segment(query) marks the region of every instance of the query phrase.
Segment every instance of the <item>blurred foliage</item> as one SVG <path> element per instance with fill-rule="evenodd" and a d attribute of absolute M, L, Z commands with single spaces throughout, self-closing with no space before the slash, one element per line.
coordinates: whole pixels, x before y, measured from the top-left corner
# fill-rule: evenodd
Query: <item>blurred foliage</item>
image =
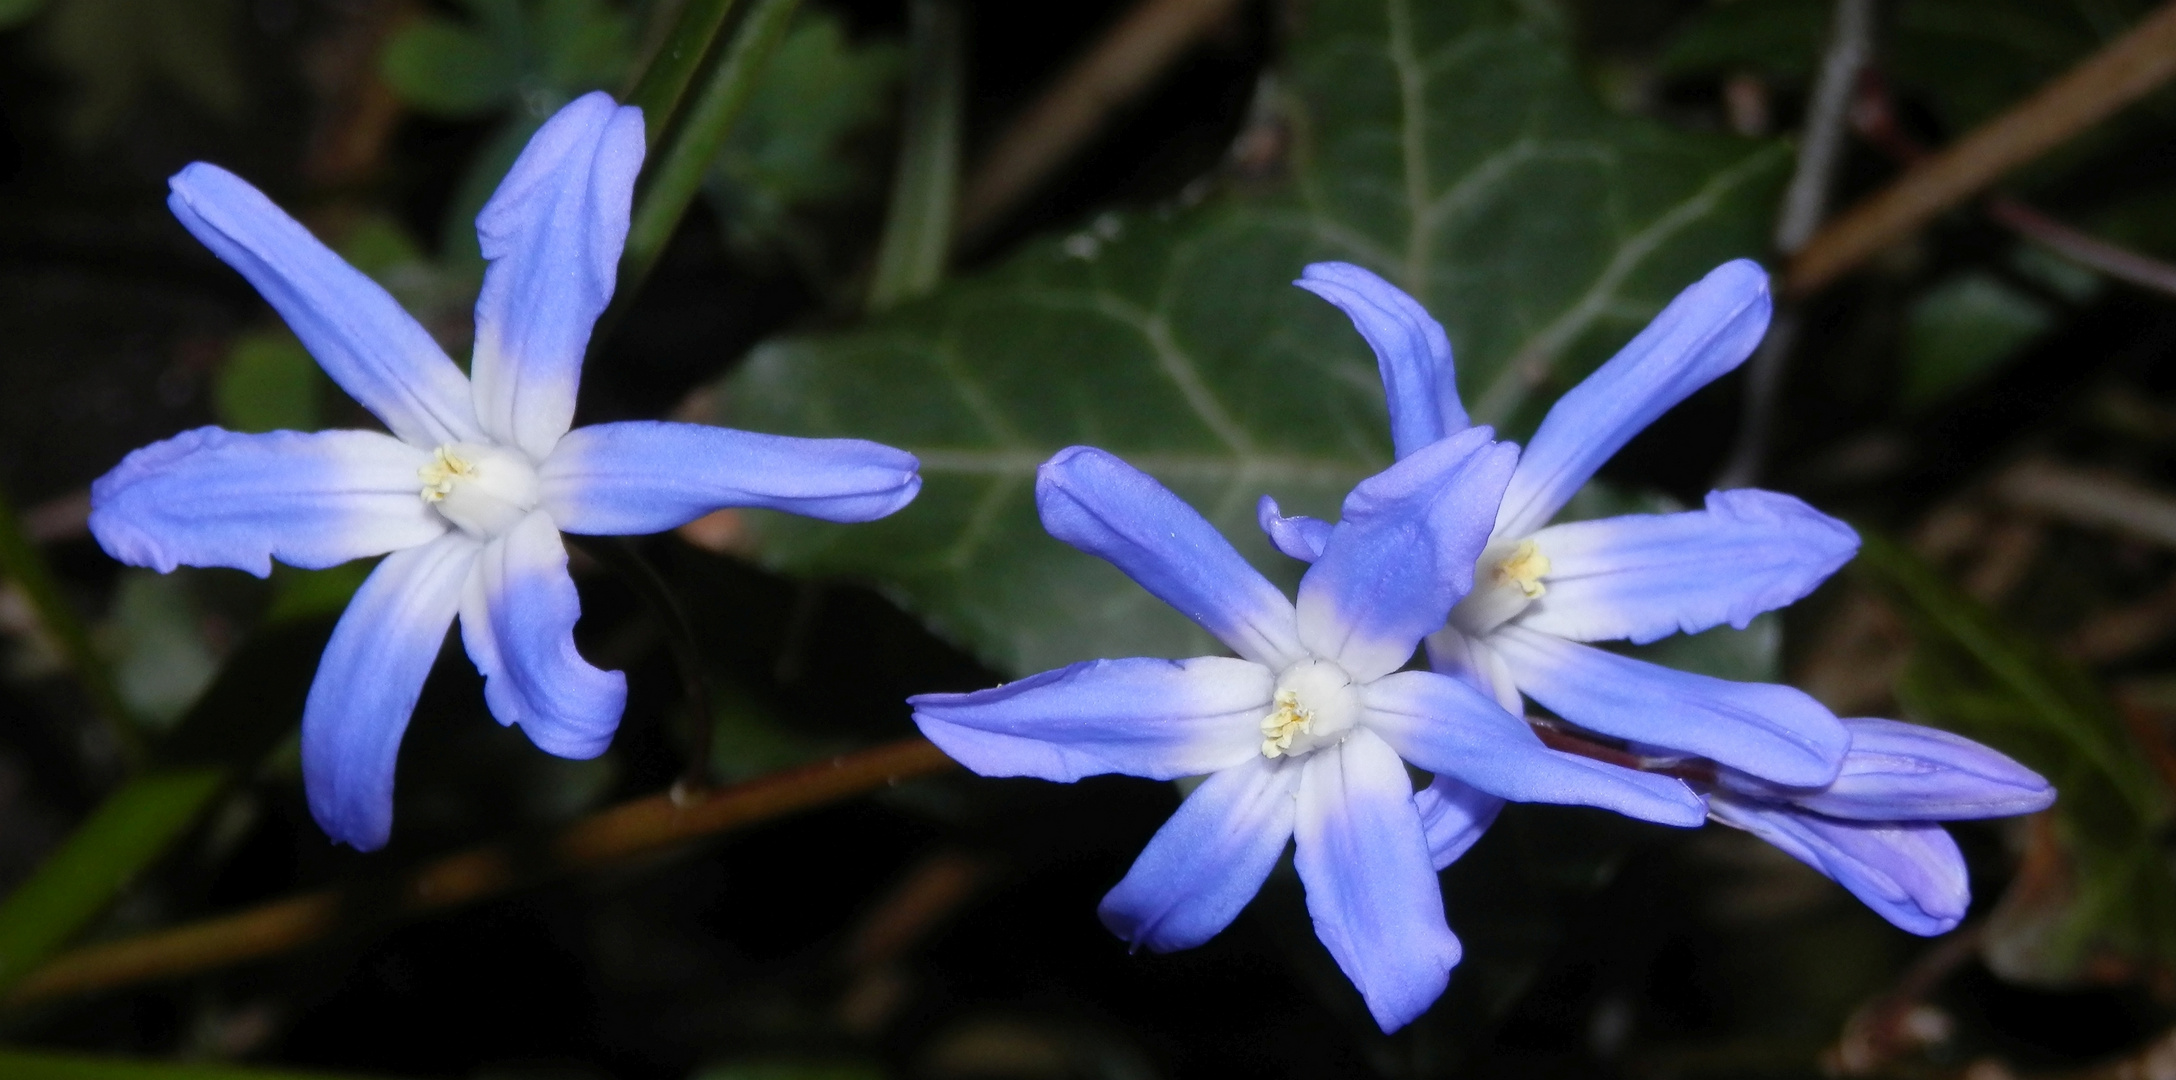
<path fill-rule="evenodd" d="M 261 1068 L 227 1063 L 181 1063 L 139 1060 L 97 1055 L 48 1053 L 0 1049 L 0 1074 L 15 1080 L 344 1080 L 363 1080 L 348 1074 Z"/>
<path fill-rule="evenodd" d="M 901 67 L 902 51 L 894 42 L 850 42 L 841 19 L 828 11 L 805 8 L 770 59 L 745 108 L 711 167 L 704 186 L 729 242 L 741 252 L 758 255 L 777 249 L 806 269 L 822 266 L 820 230 L 801 216 L 855 192 L 869 180 L 868 171 L 848 155 L 850 137 L 865 133 L 885 115 Z"/>
<path fill-rule="evenodd" d="M 1267 488 L 1291 511 L 1335 517 L 1335 500 L 1355 481 L 1387 463 L 1387 422 L 1372 359 L 1339 313 L 1287 284 L 1310 260 L 1353 259 L 1397 279 L 1445 322 L 1458 353 L 1462 389 L 1482 422 L 1532 423 L 1537 390 L 1570 386 L 1675 293 L 1722 259 L 1755 251 L 1785 161 L 1778 146 L 1692 136 L 1603 113 L 1588 96 L 1555 25 L 1511 4 L 1427 5 L 1392 23 L 1376 5 L 1350 0 L 1313 4 L 1291 46 L 1292 83 L 1283 118 L 1295 140 L 1288 192 L 1225 195 L 1194 209 L 1102 217 L 1069 238 L 1035 243 L 1000 267 L 844 335 L 786 339 L 762 347 L 723 388 L 724 424 L 810 435 L 859 434 L 917 452 L 927 483 L 914 512 L 845 532 L 766 516 L 758 533 L 765 561 L 788 570 L 873 576 L 1002 671 L 1023 672 L 1096 655 L 1187 655 L 1209 651 L 1206 637 L 1105 566 L 1047 539 L 1034 518 L 1033 467 L 1066 443 L 1095 442 L 1158 475 L 1264 564 L 1270 552 L 1254 525 L 1253 498 Z M 1401 77 L 1426 84 L 1408 105 L 1400 96 Z"/>
<path fill-rule="evenodd" d="M 1912 305 L 1903 343 L 1904 378 L 1898 404 L 1906 408 L 1925 406 L 1991 374 L 1999 364 L 2012 358 L 2020 348 L 2051 328 L 2055 314 L 2041 301 L 1983 270 L 1963 272 L 1937 285 Z"/>
<path fill-rule="evenodd" d="M 74 83 L 75 96 L 66 131 L 79 144 L 107 139 L 142 97 L 156 90 L 178 89 L 189 101 L 228 122 L 241 119 L 245 111 L 245 87 L 235 36 L 243 14 L 238 0 L 53 0 L 44 22 L 46 49 Z M 16 18 L 26 17 L 39 6 L 33 3 L 16 8 Z"/>
<path fill-rule="evenodd" d="M 2009 979 L 2052 986 L 2176 969 L 2176 882 L 2165 849 L 2172 794 L 2091 676 L 1973 600 L 1908 551 L 1880 537 L 1868 537 L 1858 566 L 1900 604 L 1913 626 L 1914 649 L 1897 693 L 1911 718 L 1959 732 L 2005 751 L 2047 777 L 2061 794 L 2052 814 L 2054 850 L 2043 853 L 2042 865 L 2029 869 L 1991 921 L 1983 950 L 1991 967 Z"/>

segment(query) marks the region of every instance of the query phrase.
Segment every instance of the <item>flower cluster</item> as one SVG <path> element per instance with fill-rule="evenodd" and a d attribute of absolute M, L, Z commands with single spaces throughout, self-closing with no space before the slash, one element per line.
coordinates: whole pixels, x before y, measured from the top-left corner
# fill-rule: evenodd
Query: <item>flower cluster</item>
<path fill-rule="evenodd" d="M 1712 819 L 1750 831 L 1827 874 L 1898 926 L 1927 935 L 1956 926 L 1970 899 L 1961 856 L 1939 821 L 2033 812 L 2055 797 L 2045 780 L 1990 749 L 1947 733 L 1884 719 L 1840 719 L 1797 689 L 1676 672 L 1594 646 L 1746 623 L 1804 596 L 1856 553 L 1853 530 L 1787 495 L 1755 490 L 1713 492 L 1699 511 L 1550 524 L 1601 464 L 1665 410 L 1745 359 L 1767 328 L 1769 300 L 1765 273 L 1743 260 L 1715 269 L 1551 410 L 1524 450 L 1467 421 L 1445 332 L 1415 300 L 1368 271 L 1338 262 L 1309 266 L 1298 284 L 1343 309 L 1379 358 L 1396 461 L 1349 492 L 1336 523 L 1285 515 L 1264 495 L 1258 521 L 1280 551 L 1311 564 L 1288 599 L 1194 509 L 1147 475 L 1095 447 L 1065 449 L 1038 469 L 1036 505 L 1051 535 L 1111 563 L 1237 655 L 1088 661 L 980 692 L 913 697 L 915 723 L 948 754 L 985 776 L 1204 778 L 1100 904 L 1102 921 L 1130 943 L 1162 951 L 1199 945 L 1230 924 L 1291 846 L 1317 933 L 1387 1032 L 1410 1022 L 1440 996 L 1460 955 L 1435 874 L 1479 839 L 1507 800 L 1586 805 L 1681 828 Z M 587 758 L 607 747 L 625 705 L 625 678 L 587 664 L 571 638 L 580 608 L 561 535 L 660 532 L 721 507 L 760 506 L 849 523 L 892 514 L 920 490 L 914 457 L 868 441 L 790 439 L 685 423 L 625 422 L 570 428 L 591 327 L 610 301 L 643 148 L 641 113 L 592 93 L 542 126 L 476 222 L 487 269 L 467 375 L 394 300 L 241 179 L 201 162 L 173 177 L 170 207 L 189 230 L 259 289 L 331 376 L 390 430 L 248 435 L 205 427 L 135 451 L 93 487 L 92 531 L 109 554 L 136 566 L 317 567 L 384 554 L 338 623 L 314 679 L 303 717 L 303 766 L 312 812 L 333 838 L 369 850 L 388 840 L 397 749 L 425 677 L 456 618 L 493 714 L 554 755 Z M 1699 783 L 1551 748 L 1525 717 L 1529 699 L 1572 727 L 1645 759 L 1698 762 Z M 1434 776 L 1416 792 L 1407 765 Z"/>

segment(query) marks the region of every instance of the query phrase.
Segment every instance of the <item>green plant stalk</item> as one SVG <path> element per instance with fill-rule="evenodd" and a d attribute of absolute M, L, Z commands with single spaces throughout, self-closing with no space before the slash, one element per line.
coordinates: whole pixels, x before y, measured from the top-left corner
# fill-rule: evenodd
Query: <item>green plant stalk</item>
<path fill-rule="evenodd" d="M 941 280 L 950 250 L 957 207 L 965 77 L 964 20 L 955 0 L 915 0 L 911 12 L 910 65 L 901 151 L 868 298 L 869 309 L 880 310 L 931 291 Z"/>
<path fill-rule="evenodd" d="M 673 26 L 623 96 L 625 103 L 643 108 L 647 142 L 654 146 L 678 111 L 688 87 L 706 56 L 710 53 L 722 26 L 735 6 L 737 0 L 687 0 Z"/>
<path fill-rule="evenodd" d="M 145 744 L 103 658 L 97 652 L 88 628 L 58 588 L 41 553 L 24 530 L 11 502 L 0 492 L 0 575 L 21 589 L 46 633 L 51 637 L 97 711 L 108 724 L 127 765 L 134 767 L 142 764 Z"/>
<path fill-rule="evenodd" d="M 142 868 L 158 858 L 200 815 L 229 778 L 229 771 L 209 765 L 171 770 L 152 770 L 136 777 L 107 798 L 26 883 L 0 903 L 0 990 L 13 984 L 78 934 Z M 20 1075 L 0 1066 L 0 1075 Z"/>
<path fill-rule="evenodd" d="M 335 1080 L 344 1074 L 287 1071 L 219 1063 L 174 1063 L 97 1055 L 66 1054 L 0 1049 L 0 1075 L 13 1080 Z"/>
<path fill-rule="evenodd" d="M 783 38 L 800 0 L 757 0 L 722 53 L 716 57 L 702 88 L 688 108 L 686 116 L 655 151 L 647 185 L 638 197 L 622 262 L 619 289 L 631 294 L 641 286 L 700 186 L 705 173 L 759 81 L 768 62 Z"/>

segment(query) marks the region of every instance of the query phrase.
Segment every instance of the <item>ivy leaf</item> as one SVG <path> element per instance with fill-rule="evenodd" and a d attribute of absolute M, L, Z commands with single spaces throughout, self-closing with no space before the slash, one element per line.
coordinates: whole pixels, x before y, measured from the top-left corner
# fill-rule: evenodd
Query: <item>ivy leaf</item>
<path fill-rule="evenodd" d="M 875 438 L 920 454 L 927 484 L 918 503 L 885 522 L 845 529 L 765 516 L 752 525 L 764 560 L 791 571 L 870 576 L 998 668 L 1019 673 L 1095 655 L 1190 655 L 1215 649 L 1205 636 L 1105 565 L 1045 536 L 1031 504 L 1035 466 L 1069 443 L 1099 444 L 1149 471 L 1205 512 L 1247 554 L 1289 584 L 1298 567 L 1270 553 L 1253 522 L 1256 497 L 1273 492 L 1286 511 L 1332 516 L 1345 490 L 1390 461 L 1385 410 L 1372 356 L 1341 314 L 1288 284 L 1308 261 L 1344 258 L 1385 274 L 1419 297 L 1446 325 L 1458 351 L 1461 387 L 1480 421 L 1530 426 L 1544 403 L 1538 392 L 1568 386 L 1631 336 L 1671 295 L 1726 258 L 1758 252 L 1786 155 L 1781 145 L 1685 134 L 1598 108 L 1575 70 L 1562 26 L 1510 2 L 1417 3 L 1410 0 L 1319 0 L 1287 45 L 1285 120 L 1294 144 L 1289 181 L 1270 191 L 1234 191 L 1185 211 L 1100 217 L 1079 234 L 1032 244 L 1004 264 L 844 334 L 771 341 L 722 386 L 720 422 L 759 430 Z"/>

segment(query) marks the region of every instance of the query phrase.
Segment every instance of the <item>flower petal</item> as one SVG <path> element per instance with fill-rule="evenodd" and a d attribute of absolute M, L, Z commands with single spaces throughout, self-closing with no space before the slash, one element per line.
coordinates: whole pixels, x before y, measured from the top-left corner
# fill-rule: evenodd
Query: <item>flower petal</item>
<path fill-rule="evenodd" d="M 1742 629 L 1759 613 L 1786 606 L 1806 595 L 1855 555 L 1859 541 L 1853 529 L 1790 496 L 1753 489 L 1710 492 L 1705 510 L 1665 515 L 1633 515 L 1550 526 L 1532 537 L 1551 566 L 1542 581 L 1547 591 L 1519 616 L 1520 626 L 1578 642 L 1621 638 L 1644 644 L 1676 632 L 1696 633 L 1725 622 Z"/>
<path fill-rule="evenodd" d="M 1822 787 L 1835 778 L 1851 739 L 1833 714 L 1803 692 L 1783 685 L 1731 681 L 1665 668 L 1508 624 L 1490 635 L 1489 643 L 1510 668 L 1522 692 L 1569 721 L 1593 731 L 1676 752 L 1696 754 L 1782 785 Z"/>
<path fill-rule="evenodd" d="M 1525 712 L 1524 700 L 1508 667 L 1483 638 L 1470 637 L 1455 627 L 1447 626 L 1425 639 L 1431 670 L 1459 679 L 1493 700 L 1512 716 L 1523 716 Z"/>
<path fill-rule="evenodd" d="M 1395 454 L 1401 458 L 1467 427 L 1468 420 L 1457 393 L 1451 346 L 1441 325 L 1413 298 L 1376 274 L 1346 262 L 1324 262 L 1307 266 L 1295 284 L 1340 307 L 1375 352 L 1388 403 Z"/>
<path fill-rule="evenodd" d="M 585 426 L 567 433 L 539 470 L 545 506 L 562 529 L 575 534 L 620 535 L 662 532 L 724 507 L 764 507 L 832 521 L 859 522 L 884 517 L 909 503 L 920 489 L 916 458 L 907 452 L 864 440 L 793 438 L 698 424 L 634 421 Z"/>
<path fill-rule="evenodd" d="M 483 437 L 471 404 L 468 381 L 425 330 L 384 289 L 345 262 L 250 184 L 214 165 L 198 161 L 171 177 L 168 205 L 182 225 L 219 258 L 241 273 L 282 317 L 331 378 L 403 440 L 426 448 Z"/>
<path fill-rule="evenodd" d="M 1671 407 L 1748 357 L 1766 331 L 1771 309 L 1766 272 L 1749 260 L 1736 260 L 1720 266 L 1678 296 L 1618 354 L 1565 395 L 1550 410 L 1528 446 L 1505 495 L 1495 533 L 1503 538 L 1523 538 L 1540 527 L 1622 446 Z"/>
<path fill-rule="evenodd" d="M 1405 769 L 1395 753 L 1374 734 L 1361 729 L 1337 746 L 1325 748 L 1303 759 L 1295 829 L 1295 866 L 1301 877 L 1316 933 L 1362 996 L 1379 1026 L 1388 1033 L 1414 1020 L 1440 997 L 1463 950 L 1446 922 L 1441 891 Z"/>
<path fill-rule="evenodd" d="M 608 747 L 625 707 L 626 681 L 624 674 L 599 670 L 582 658 L 571 635 L 580 614 L 579 596 L 567 569 L 567 554 L 551 516 L 536 511 L 484 547 L 466 587 L 460 610 L 462 634 L 469 656 L 486 678 L 485 697 L 492 713 L 503 725 L 519 725 L 537 747 L 562 758 L 594 758 Z"/>
<path fill-rule="evenodd" d="M 303 710 L 301 748 L 306 792 L 312 815 L 333 840 L 367 852 L 382 847 L 389 838 L 393 814 L 394 774 L 399 745 L 422 688 L 457 611 L 479 544 L 461 532 L 451 532 L 428 544 L 391 554 L 372 571 L 341 617 L 323 653 Z"/>
<path fill-rule="evenodd" d="M 1836 881 L 1891 923 L 1916 935 L 1931 936 L 1953 929 L 1963 918 L 1970 904 L 1969 878 L 1961 853 L 1950 835 L 1937 824 L 1922 822 L 1845 822 L 1803 813 L 1786 806 L 1718 796 L 1710 806 L 1717 821 L 1749 831 Z"/>
<path fill-rule="evenodd" d="M 1058 539 L 1108 561 L 1154 595 L 1214 635 L 1241 656 L 1279 671 L 1305 654 L 1295 631 L 1291 602 L 1239 554 L 1213 525 L 1160 483 L 1110 453 L 1091 447 L 1077 446 L 1060 451 L 1038 469 L 1036 496 L 1044 527 Z"/>
<path fill-rule="evenodd" d="M 1841 721 L 1851 734 L 1851 746 L 1835 781 L 1823 789 L 1790 789 L 1727 769 L 1719 771 L 1718 780 L 1728 790 L 1762 799 L 1786 801 L 1804 809 L 1835 818 L 1877 821 L 1936 821 L 1997 817 L 2036 812 L 2053 804 L 2057 793 L 2043 777 L 1996 751 L 1956 734 L 1929 727 L 1878 718 L 1847 718 Z"/>
<path fill-rule="evenodd" d="M 1430 445 L 1357 485 L 1348 496 L 1322 555 L 1302 578 L 1297 603 L 1299 639 L 1313 654 L 1339 662 L 1357 681 L 1366 681 L 1405 665 L 1424 636 L 1442 626 L 1452 605 L 1471 588 L 1475 561 L 1486 543 L 1498 498 L 1515 462 L 1516 447 L 1491 442 L 1489 428 L 1471 428 Z"/>
<path fill-rule="evenodd" d="M 1495 820 L 1505 804 L 1503 800 L 1448 776 L 1437 776 L 1429 786 L 1415 793 L 1414 801 L 1421 818 L 1434 865 L 1439 870 L 1451 865 L 1476 843 Z"/>
<path fill-rule="evenodd" d="M 117 560 L 166 572 L 180 565 L 236 568 L 267 577 L 272 559 L 314 570 L 429 542 L 445 532 L 448 525 L 422 499 L 417 470 L 431 461 L 429 454 L 381 433 L 362 431 L 239 433 L 206 426 L 139 449 L 92 485 L 90 527 L 104 549 Z"/>
<path fill-rule="evenodd" d="M 1278 505 L 1271 496 L 1265 494 L 1258 503 L 1257 512 L 1258 523 L 1279 551 L 1290 557 L 1311 563 L 1319 559 L 1334 525 L 1323 520 L 1302 515 L 1285 517 L 1280 514 Z"/>
<path fill-rule="evenodd" d="M 926 736 L 971 770 L 986 776 L 1033 776 L 1064 782 L 1109 772 L 1168 780 L 1231 768 L 1260 753 L 1262 718 L 1268 713 L 1275 690 L 1275 675 L 1257 663 L 1225 657 L 1206 657 L 1178 661 L 1150 658 L 1087 661 L 972 694 L 921 694 L 909 699 L 916 722 Z"/>
<path fill-rule="evenodd" d="M 644 130 L 640 108 L 617 106 L 609 95 L 594 91 L 564 106 L 535 133 L 476 220 L 481 253 L 489 262 L 475 311 L 475 343 L 472 361 L 475 411 L 484 429 L 501 442 L 516 444 L 541 461 L 571 426 L 581 368 L 592 327 L 613 295 L 618 263 L 629 227 L 633 186 L 644 155 Z"/>
<path fill-rule="evenodd" d="M 1258 892 L 1292 835 L 1300 768 L 1288 760 L 1274 762 L 1256 754 L 1248 760 L 1207 777 L 1184 801 L 1177 812 L 1160 828 L 1120 882 L 1100 902 L 1097 915 L 1111 932 L 1135 946 L 1165 952 L 1199 946 L 1226 927 Z"/>
<path fill-rule="evenodd" d="M 1517 801 L 1595 806 L 1663 824 L 1692 828 L 1706 819 L 1706 804 L 1682 780 L 1620 768 L 1548 748 L 1523 719 L 1511 715 L 1463 681 L 1433 672 L 1408 671 L 1392 674 L 1362 687 L 1363 724 L 1386 740 L 1405 760 L 1439 775 L 1447 775 L 1497 797 Z"/>

